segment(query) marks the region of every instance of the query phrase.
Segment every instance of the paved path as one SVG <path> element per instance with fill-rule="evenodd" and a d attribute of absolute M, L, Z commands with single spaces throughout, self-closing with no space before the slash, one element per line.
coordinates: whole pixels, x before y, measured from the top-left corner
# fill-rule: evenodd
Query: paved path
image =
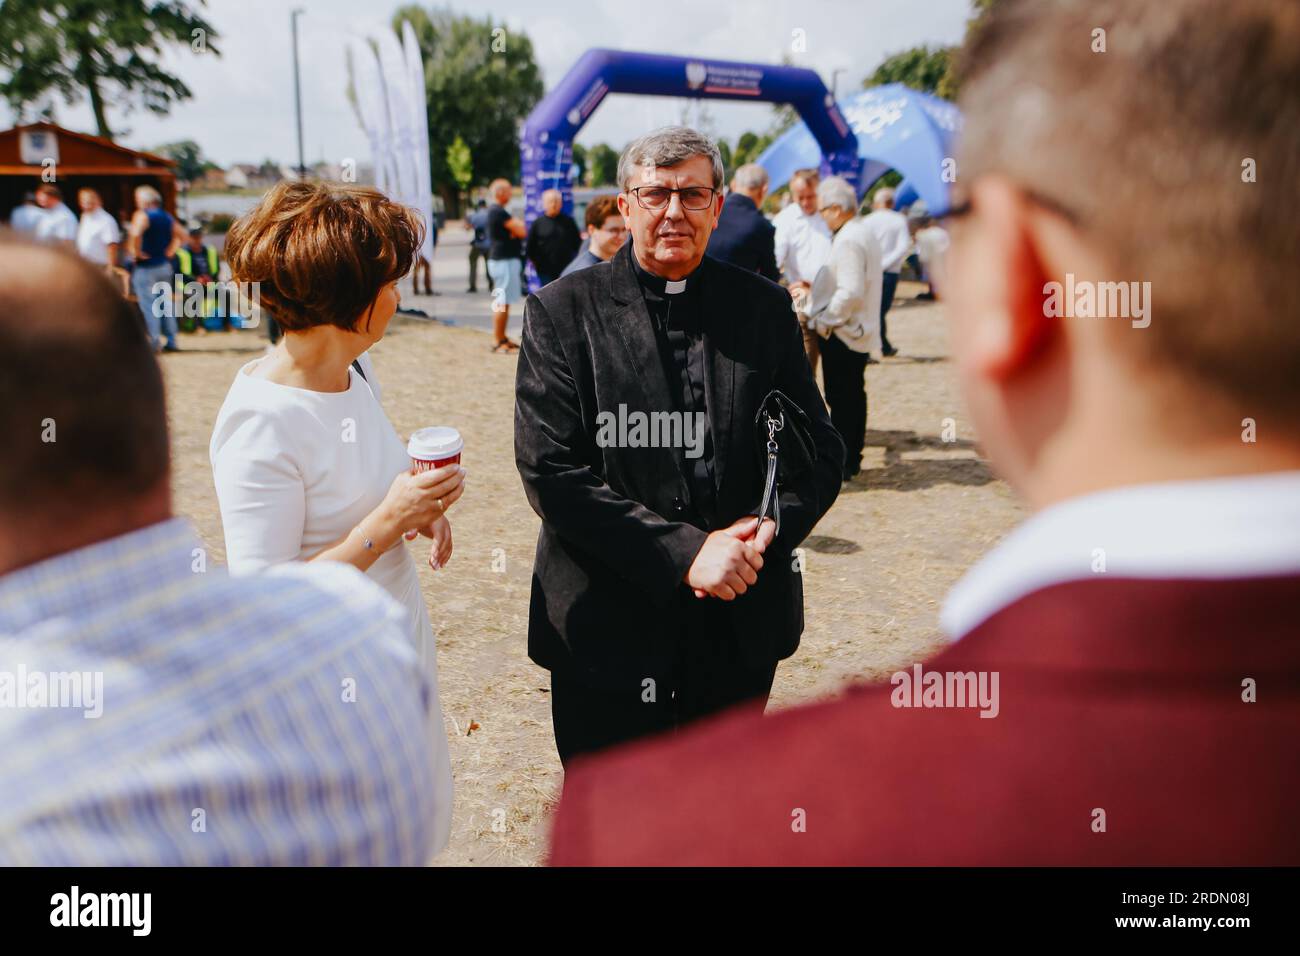
<path fill-rule="evenodd" d="M 418 309 L 447 324 L 490 332 L 492 327 L 491 302 L 486 279 L 486 262 L 479 260 L 477 293 L 468 293 L 468 253 L 472 233 L 458 221 L 450 222 L 440 231 L 434 257 L 433 286 L 438 296 L 412 295 L 411 283 L 405 279 L 400 285 L 403 308 Z M 507 333 L 517 341 L 522 327 L 523 307 L 522 303 L 511 309 Z"/>

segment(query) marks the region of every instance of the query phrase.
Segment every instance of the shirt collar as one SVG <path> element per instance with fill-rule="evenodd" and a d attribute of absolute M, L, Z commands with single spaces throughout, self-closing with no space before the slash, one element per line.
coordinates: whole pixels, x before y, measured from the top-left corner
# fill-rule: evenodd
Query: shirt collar
<path fill-rule="evenodd" d="M 25 566 L 0 577 L 0 632 L 23 629 L 45 619 L 117 599 L 125 599 L 142 587 L 154 589 L 207 570 L 207 556 L 187 519 L 173 518 Z"/>
<path fill-rule="evenodd" d="M 650 273 L 642 267 L 633 252 L 630 257 L 634 273 L 642 289 L 656 297 L 670 297 L 679 295 L 689 292 L 693 294 L 698 287 L 701 269 L 698 267 L 683 280 L 670 281 Z"/>
<path fill-rule="evenodd" d="M 999 611 L 1034 592 L 1056 584 L 1101 576 L 1156 579 L 1223 579 L 1261 577 L 1300 573 L 1300 470 L 1259 475 L 1138 485 L 1085 495 L 1053 505 L 1025 521 L 968 571 L 949 593 L 941 613 L 941 627 L 951 639 L 960 638 Z"/>

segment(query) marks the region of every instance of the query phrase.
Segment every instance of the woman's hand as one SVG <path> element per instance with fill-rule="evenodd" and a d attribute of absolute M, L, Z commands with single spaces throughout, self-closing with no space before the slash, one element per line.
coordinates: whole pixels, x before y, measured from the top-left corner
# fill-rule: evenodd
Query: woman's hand
<path fill-rule="evenodd" d="M 383 550 L 396 543 L 403 534 L 428 528 L 441 519 L 463 492 L 466 470 L 457 463 L 415 474 L 403 472 L 395 478 L 384 500 L 372 513 L 374 526 L 372 530 Z"/>
<path fill-rule="evenodd" d="M 430 567 L 435 570 L 439 570 L 449 562 L 453 547 L 451 525 L 445 516 L 434 521 L 428 528 L 420 529 L 420 533 L 432 539 L 429 557 Z"/>

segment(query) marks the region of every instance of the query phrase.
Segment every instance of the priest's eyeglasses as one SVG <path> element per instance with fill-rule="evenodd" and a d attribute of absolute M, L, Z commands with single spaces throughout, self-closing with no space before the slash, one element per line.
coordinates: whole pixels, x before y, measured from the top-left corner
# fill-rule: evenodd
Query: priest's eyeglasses
<path fill-rule="evenodd" d="M 643 208 L 656 211 L 665 209 L 670 203 L 672 194 L 677 192 L 682 207 L 687 210 L 696 211 L 708 209 L 712 203 L 716 190 L 712 188 L 696 186 L 674 189 L 658 186 L 643 186 L 627 190 L 635 195 L 638 202 Z"/>

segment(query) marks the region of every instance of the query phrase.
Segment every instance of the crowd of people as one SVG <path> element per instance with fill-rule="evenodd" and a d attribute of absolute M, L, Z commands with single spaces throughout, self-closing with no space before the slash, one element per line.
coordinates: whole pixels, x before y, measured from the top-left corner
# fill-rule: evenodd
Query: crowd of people
<path fill-rule="evenodd" d="M 760 216 L 766 179 L 742 166 L 728 195 L 718 145 L 685 126 L 650 131 L 622 151 L 615 201 L 587 209 L 589 264 L 559 267 L 575 231 L 554 221 L 532 241 L 499 180 L 482 220 L 501 351 L 517 352 L 514 458 L 526 498 L 541 520 L 526 631 L 529 657 L 549 672 L 554 742 L 567 773 L 549 849 L 552 864 L 961 864 L 1296 865 L 1300 849 L 1293 807 L 1300 708 L 1293 612 L 1300 595 L 1300 423 L 1295 226 L 1283 203 L 1298 168 L 1300 12 L 1264 1 L 1096 2 L 994 11 L 973 40 L 963 90 L 966 127 L 947 240 L 929 232 L 916 253 L 940 273 L 956 375 L 984 452 L 1034 514 L 957 583 L 939 619 L 950 642 L 916 665 L 915 694 L 874 682 L 827 702 L 762 716 L 780 663 L 797 651 L 805 623 L 800 547 L 860 465 L 867 358 L 887 342 L 883 320 L 910 231 L 882 189 L 867 217 L 850 182 L 802 170 L 775 225 Z M 384 336 L 424 237 L 420 217 L 367 186 L 292 181 L 273 188 L 226 239 L 232 275 L 260 283 L 260 306 L 283 331 L 274 349 L 237 370 L 212 432 L 210 458 L 229 568 L 219 568 L 171 502 L 169 443 L 156 323 L 147 335 L 103 267 L 59 243 L 0 239 L 0 678 L 22 668 L 24 702 L 0 707 L 0 863 L 423 864 L 448 843 L 455 790 L 438 693 L 435 638 L 407 542 L 424 536 L 435 571 L 452 559 L 450 512 L 467 487 L 459 462 L 414 472 L 367 351 Z M 1158 317 L 1145 326 L 1044 308 L 1043 283 L 1067 273 L 1103 282 L 1131 269 L 1161 290 Z M 140 192 L 127 236 L 139 290 L 185 238 L 149 192 Z M 629 408 L 679 425 L 655 442 L 608 438 L 597 418 Z M 110 689 L 98 714 L 49 704 L 47 674 L 65 691 L 98 674 Z M 1080 39 L 1097 21 L 1130 38 L 1102 69 Z M 969 674 L 1003 689 L 984 712 L 945 697 Z M 521 265 L 530 248 L 560 275 L 525 298 Z M 1252 281 L 1226 285 L 1217 274 L 1224 248 L 1241 252 Z M 1272 180 L 1237 178 L 1243 143 Z M 505 312 L 523 303 L 522 341 L 505 338 Z M 738 265 L 709 254 L 716 236 L 746 261 Z"/>
<path fill-rule="evenodd" d="M 104 207 L 102 197 L 94 188 L 82 188 L 77 191 L 80 218 L 68 207 L 58 186 L 48 183 L 25 195 L 22 203 L 11 212 L 9 226 L 15 233 L 44 243 L 63 244 L 106 273 L 121 295 L 133 300 L 155 351 L 178 352 L 177 334 L 183 319 L 188 328 L 206 329 L 206 324 L 183 314 L 184 285 L 193 282 L 201 286 L 201 319 L 213 319 L 216 327 L 230 329 L 236 319 L 216 292 L 215 284 L 220 278 L 219 256 L 215 246 L 205 243 L 203 226 L 196 221 L 186 226 L 164 208 L 161 194 L 153 186 L 140 185 L 133 192 L 135 208 L 124 226 Z"/>

